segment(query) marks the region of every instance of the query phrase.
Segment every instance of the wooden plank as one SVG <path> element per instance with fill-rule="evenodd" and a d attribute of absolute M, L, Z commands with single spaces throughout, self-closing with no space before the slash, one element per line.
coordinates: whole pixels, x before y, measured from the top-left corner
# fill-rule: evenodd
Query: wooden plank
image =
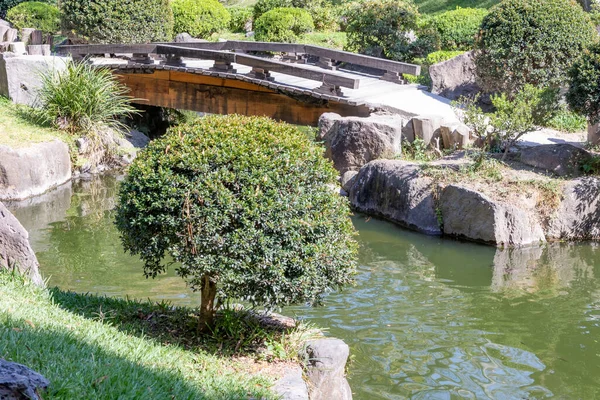
<path fill-rule="evenodd" d="M 306 53 L 315 56 L 329 58 L 333 60 L 351 63 L 357 65 L 378 69 L 386 71 L 391 71 L 401 73 L 406 73 L 418 76 L 420 73 L 420 66 L 416 65 L 398 62 L 359 54 L 348 52 L 307 45 L 305 47 Z"/>
<path fill-rule="evenodd" d="M 359 87 L 360 79 L 349 78 L 337 73 L 315 69 L 303 66 L 302 64 L 292 64 L 268 60 L 258 57 L 239 54 L 235 54 L 235 63 L 263 69 L 271 71 L 304 78 L 320 82 L 331 85 L 355 89 Z"/>
<path fill-rule="evenodd" d="M 254 51 L 274 52 L 297 53 L 305 53 L 305 45 L 303 44 L 284 43 L 272 42 L 261 42 L 239 41 L 226 41 L 224 45 L 223 49 L 231 50 Z"/>
<path fill-rule="evenodd" d="M 95 54 L 99 54 L 132 53 L 148 54 L 155 53 L 157 45 L 155 44 L 135 44 L 131 45 L 115 44 L 102 44 L 98 45 L 79 45 L 57 46 L 55 51 L 59 54 L 74 54 L 78 55 Z"/>
<path fill-rule="evenodd" d="M 180 47 L 200 49 L 211 50 L 226 50 L 225 46 L 227 42 L 207 42 L 202 41 L 198 42 L 158 42 L 154 44 L 159 45 L 176 46 Z"/>
<path fill-rule="evenodd" d="M 234 79 L 228 79 L 188 73 L 184 73 L 176 71 L 170 72 L 170 80 L 172 81 L 217 86 L 227 87 L 260 92 L 274 93 L 274 91 L 259 85 Z"/>
<path fill-rule="evenodd" d="M 191 58 L 205 59 L 232 63 L 235 59 L 235 54 L 227 51 L 210 50 L 168 45 L 156 45 L 156 54 L 173 54 L 177 56 Z"/>

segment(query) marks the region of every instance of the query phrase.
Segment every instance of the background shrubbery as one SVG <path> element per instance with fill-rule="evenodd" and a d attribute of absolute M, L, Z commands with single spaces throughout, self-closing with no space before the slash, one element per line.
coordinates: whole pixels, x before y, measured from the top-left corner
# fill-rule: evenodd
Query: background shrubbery
<path fill-rule="evenodd" d="M 276 8 L 265 13 L 254 22 L 255 37 L 257 41 L 282 42 L 294 42 L 298 40 L 300 36 L 314 29 L 313 19 L 308 12 L 302 9 L 294 8 Z"/>
<path fill-rule="evenodd" d="M 12 8 L 25 1 L 27 0 L 0 0 L 0 18 L 6 18 L 6 14 L 8 10 Z M 56 0 L 41 0 L 41 2 L 56 5 Z"/>
<path fill-rule="evenodd" d="M 168 0 L 61 0 L 60 6 L 62 28 L 66 31 L 72 31 L 76 34 L 87 38 L 94 43 L 146 43 L 154 41 L 170 41 L 173 37 L 173 14 Z"/>
<path fill-rule="evenodd" d="M 174 32 L 177 34 L 185 32 L 194 37 L 203 38 L 207 38 L 214 33 L 229 27 L 231 17 L 226 8 L 216 0 L 173 0 L 172 5 L 174 17 Z"/>
<path fill-rule="evenodd" d="M 596 40 L 597 35 L 588 16 L 574 0 L 505 0 L 492 9 L 483 21 L 480 34 L 477 40 L 478 53 L 475 59 L 481 83 L 486 90 L 513 93 L 528 83 L 538 86 L 559 85 L 565 82 L 567 69 L 581 54 L 584 48 Z"/>
<path fill-rule="evenodd" d="M 229 28 L 232 32 L 237 33 L 246 33 L 246 26 L 253 21 L 253 7 L 239 7 L 235 6 L 233 7 L 228 7 L 227 10 L 230 15 L 230 19 Z"/>
<path fill-rule="evenodd" d="M 6 17 L 17 29 L 28 28 L 34 28 L 42 31 L 46 33 L 56 33 L 60 28 L 60 13 L 58 8 L 54 5 L 41 2 L 35 1 L 33 2 L 23 2 L 8 10 Z"/>
<path fill-rule="evenodd" d="M 455 10 L 448 11 L 431 17 L 426 19 L 424 25 L 429 27 L 439 35 L 440 45 L 443 50 L 471 50 L 483 19 L 487 14 L 487 10 L 483 9 L 461 8 L 460 7 Z"/>

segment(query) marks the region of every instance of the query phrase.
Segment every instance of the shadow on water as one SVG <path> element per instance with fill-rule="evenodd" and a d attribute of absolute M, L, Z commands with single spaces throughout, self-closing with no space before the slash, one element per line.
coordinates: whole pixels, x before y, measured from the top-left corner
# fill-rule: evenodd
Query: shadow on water
<path fill-rule="evenodd" d="M 329 329 L 329 334 L 343 339 L 350 344 L 354 360 L 350 368 L 349 377 L 357 399 L 447 399 L 451 398 L 484 399 L 546 398 L 585 399 L 600 398 L 600 281 L 600 247 L 594 244 L 550 244 L 543 247 L 512 250 L 499 250 L 486 246 L 412 233 L 384 222 L 358 215 L 354 219 L 361 245 L 360 264 L 355 286 L 327 296 L 323 308 L 291 307 L 284 310 L 285 314 L 296 315 Z M 197 300 L 173 272 L 154 281 L 143 279 L 140 261 L 123 253 L 110 213 L 117 179 L 100 181 L 98 189 L 73 185 L 73 195 L 63 217 L 45 217 L 49 223 L 38 219 L 47 211 L 16 210 L 16 214 L 29 229 L 45 275 L 51 275 L 50 284 L 77 291 L 157 300 L 166 299 L 180 305 L 196 305 Z"/>

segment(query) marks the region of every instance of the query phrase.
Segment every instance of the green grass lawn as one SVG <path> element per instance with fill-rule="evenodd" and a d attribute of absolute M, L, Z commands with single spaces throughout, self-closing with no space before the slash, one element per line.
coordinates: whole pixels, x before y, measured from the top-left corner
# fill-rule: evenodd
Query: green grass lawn
<path fill-rule="evenodd" d="M 434 14 L 454 9 L 457 7 L 468 8 L 489 8 L 501 1 L 499 0 L 413 0 L 418 7 L 421 14 Z"/>
<path fill-rule="evenodd" d="M 58 138 L 68 143 L 72 140 L 64 133 L 49 127 L 43 127 L 31 120 L 27 107 L 16 105 L 6 98 L 0 96 L 0 145 L 7 145 L 13 147 L 19 147 L 26 146 L 32 143 L 36 143 L 54 140 Z"/>
<path fill-rule="evenodd" d="M 226 340 L 219 342 L 214 337 L 198 335 L 195 329 L 192 310 L 160 304 L 77 294 L 56 289 L 43 289 L 30 284 L 20 277 L 3 271 L 0 275 L 0 356 L 8 360 L 24 364 L 46 376 L 52 384 L 43 399 L 225 399 L 274 398 L 269 389 L 274 379 L 263 374 L 262 368 L 284 364 L 257 360 L 242 354 L 246 351 L 239 337 L 228 338 L 223 324 L 218 335 Z"/>

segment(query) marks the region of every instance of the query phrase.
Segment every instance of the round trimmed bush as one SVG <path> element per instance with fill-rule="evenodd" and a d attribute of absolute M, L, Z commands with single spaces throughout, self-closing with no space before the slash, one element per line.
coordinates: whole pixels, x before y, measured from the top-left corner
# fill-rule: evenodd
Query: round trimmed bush
<path fill-rule="evenodd" d="M 323 157 L 323 150 L 296 127 L 263 117 L 247 117 L 231 115 L 205 117 L 196 122 L 171 128 L 167 135 L 154 141 L 137 156 L 120 188 L 119 203 L 116 209 L 116 223 L 126 250 L 142 259 L 146 276 L 154 276 L 165 271 L 173 261 L 177 263 L 177 272 L 193 290 L 202 291 L 201 324 L 210 324 L 215 312 L 215 299 L 242 299 L 254 305 L 270 308 L 297 303 L 319 303 L 322 293 L 350 282 L 356 265 L 356 244 L 347 200 L 332 191 L 330 185 L 335 184 L 337 174 L 330 161 Z"/>
<path fill-rule="evenodd" d="M 7 11 L 6 17 L 17 29 L 28 28 L 34 28 L 42 31 L 46 33 L 56 33 L 60 28 L 60 13 L 57 7 L 53 5 L 41 2 L 33 1 L 35 2 L 23 2 Z"/>
<path fill-rule="evenodd" d="M 597 34 L 588 16 L 574 0 L 505 0 L 490 10 L 489 14 L 484 18 L 476 44 L 478 51 L 475 58 L 478 74 L 483 88 L 490 92 L 498 91 L 514 94 L 527 83 L 540 87 L 559 85 L 565 81 L 567 70 L 587 46 L 596 40 Z"/>
<path fill-rule="evenodd" d="M 0 3 L 0 18 L 4 19 L 6 16 L 7 11 L 12 8 L 25 1 L 27 0 L 1 0 Z M 41 0 L 41 2 L 49 4 L 56 5 L 56 0 Z"/>
<path fill-rule="evenodd" d="M 570 85 L 566 97 L 567 102 L 572 110 L 586 116 L 592 125 L 600 122 L 600 45 L 597 44 L 584 51 L 582 56 L 572 67 L 569 72 L 569 81 Z"/>
<path fill-rule="evenodd" d="M 311 15 L 306 10 L 295 8 L 277 8 L 263 14 L 254 24 L 255 38 L 258 41 L 275 42 L 286 42 L 290 43 L 298 40 L 302 35 L 311 31 L 315 28 Z"/>
<path fill-rule="evenodd" d="M 230 20 L 229 29 L 233 32 L 242 33 L 246 33 L 246 26 L 253 21 L 253 7 L 230 7 L 226 9 L 229 13 L 231 18 Z"/>
<path fill-rule="evenodd" d="M 61 0 L 60 4 L 61 14 L 61 22 L 63 31 L 71 31 L 76 34 L 88 38 L 91 43 L 147 43 L 155 41 L 170 41 L 173 37 L 173 16 L 168 0 Z"/>
<path fill-rule="evenodd" d="M 475 38 L 478 32 L 483 19 L 487 14 L 487 10 L 474 8 L 462 8 L 458 7 L 457 9 L 448 11 L 434 16 L 428 19 L 426 24 L 439 34 L 441 48 L 445 50 L 470 50 L 474 47 Z"/>
<path fill-rule="evenodd" d="M 228 28 L 231 18 L 229 13 L 225 7 L 217 0 L 173 0 L 172 7 L 175 21 L 174 26 L 174 30 L 175 34 L 184 33 L 189 33 L 192 37 L 201 38 L 209 38 L 212 34 Z"/>
<path fill-rule="evenodd" d="M 417 30 L 417 24 L 418 12 L 416 7 L 412 2 L 395 0 L 367 0 L 362 2 L 352 3 L 346 12 L 347 23 L 345 29 L 348 39 L 347 50 L 354 51 L 373 56 L 386 58 L 401 61 L 410 61 L 412 57 L 412 48 L 408 33 Z"/>

